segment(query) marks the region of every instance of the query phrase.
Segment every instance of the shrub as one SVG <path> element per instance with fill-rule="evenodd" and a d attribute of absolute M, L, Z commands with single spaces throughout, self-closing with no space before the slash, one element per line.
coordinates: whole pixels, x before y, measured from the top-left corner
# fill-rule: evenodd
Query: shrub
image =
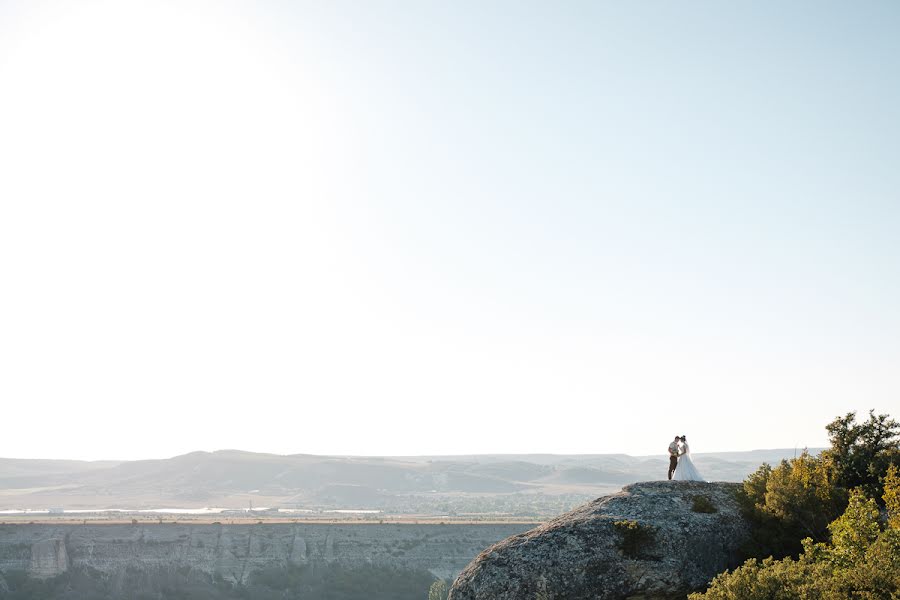
<path fill-rule="evenodd" d="M 900 597 L 900 530 L 889 525 L 885 531 L 881 529 L 878 504 L 858 489 L 852 492 L 846 512 L 829 526 L 833 539 L 833 543 L 816 543 L 808 538 L 803 541 L 803 551 L 797 560 L 789 558 L 782 560 L 766 559 L 761 562 L 751 559 L 733 572 L 719 575 L 705 593 L 691 595 L 689 600 L 798 600 L 810 598 L 833 600 L 852 598 L 881 599 L 888 600 Z M 889 482 L 885 494 L 896 490 L 894 482 Z"/>
<path fill-rule="evenodd" d="M 691 511 L 698 513 L 710 514 L 718 512 L 718 510 L 708 497 L 700 495 L 692 497 L 692 504 Z"/>
<path fill-rule="evenodd" d="M 619 549 L 627 556 L 635 559 L 648 558 L 647 551 L 654 541 L 655 535 L 654 529 L 650 526 L 644 525 L 632 520 L 621 520 L 613 523 L 614 527 L 621 537 L 619 545 Z"/>
<path fill-rule="evenodd" d="M 786 460 L 776 467 L 765 464 L 745 480 L 739 499 L 746 517 L 753 526 L 752 538 L 743 550 L 748 557 L 763 557 L 772 555 L 778 558 L 798 555 L 802 549 L 801 540 L 809 536 L 818 543 L 829 539 L 828 525 L 841 514 L 846 506 L 847 491 L 835 483 L 831 461 L 827 456 L 814 457 L 805 451 L 800 456 L 790 461 Z"/>
<path fill-rule="evenodd" d="M 885 503 L 888 514 L 889 526 L 900 531 L 900 471 L 893 463 L 889 468 L 885 477 L 883 499 Z"/>
<path fill-rule="evenodd" d="M 432 583 L 428 593 L 428 600 L 447 600 L 449 589 L 446 581 L 442 579 L 438 579 Z"/>

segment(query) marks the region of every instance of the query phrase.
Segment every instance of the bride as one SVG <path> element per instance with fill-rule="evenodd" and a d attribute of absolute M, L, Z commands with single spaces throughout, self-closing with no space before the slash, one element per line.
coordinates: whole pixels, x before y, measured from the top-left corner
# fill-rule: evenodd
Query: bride
<path fill-rule="evenodd" d="M 690 449 L 686 441 L 686 436 L 681 436 L 681 452 L 678 459 L 677 467 L 675 471 L 673 479 L 677 481 L 705 481 L 695 466 L 691 457 Z"/>

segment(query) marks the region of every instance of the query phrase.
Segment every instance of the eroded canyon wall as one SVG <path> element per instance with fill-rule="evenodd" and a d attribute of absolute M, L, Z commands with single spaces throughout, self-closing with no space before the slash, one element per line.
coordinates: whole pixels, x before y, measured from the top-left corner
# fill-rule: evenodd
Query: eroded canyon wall
<path fill-rule="evenodd" d="M 45 578 L 60 574 L 73 567 L 87 567 L 106 573 L 115 573 L 129 568 L 188 567 L 243 583 L 252 572 L 263 568 L 288 564 L 335 563 L 347 566 L 380 565 L 403 569 L 426 570 L 440 578 L 453 578 L 483 549 L 507 537 L 531 529 L 534 525 L 520 524 L 489 525 L 421 524 L 222 524 L 53 525 L 47 524 L 0 524 L 0 572 L 25 571 L 32 577 Z"/>

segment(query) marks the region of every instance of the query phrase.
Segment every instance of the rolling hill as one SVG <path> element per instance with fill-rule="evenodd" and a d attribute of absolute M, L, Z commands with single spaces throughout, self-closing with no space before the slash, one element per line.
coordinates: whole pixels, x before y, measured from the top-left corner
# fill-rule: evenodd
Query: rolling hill
<path fill-rule="evenodd" d="M 664 479 L 668 462 L 664 456 L 636 457 L 624 455 L 498 455 L 379 457 L 278 455 L 229 450 L 211 452 L 195 452 L 166 459 L 114 462 L 92 462 L 55 460 L 0 459 L 0 510 L 61 508 L 70 509 L 145 509 L 165 507 L 206 507 L 243 508 L 247 505 L 315 510 L 372 509 L 400 513 L 467 513 L 548 514 L 638 481 Z M 795 455 L 795 449 L 701 454 L 694 455 L 697 465 L 709 480 L 740 481 L 764 462 L 773 462 Z"/>

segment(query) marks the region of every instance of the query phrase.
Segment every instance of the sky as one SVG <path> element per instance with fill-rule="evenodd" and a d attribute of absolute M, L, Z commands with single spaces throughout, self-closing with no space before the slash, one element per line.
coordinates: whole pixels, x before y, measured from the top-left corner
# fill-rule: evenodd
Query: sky
<path fill-rule="evenodd" d="M 666 2 L 404 1 L 0 0 L 0 457 L 136 459 L 229 448 L 278 453 L 397 455 L 493 453 L 661 453 L 675 434 L 689 435 L 694 452 L 826 446 L 825 425 L 839 414 L 872 410 L 900 417 L 900 41 L 900 4 L 893 2 Z"/>

